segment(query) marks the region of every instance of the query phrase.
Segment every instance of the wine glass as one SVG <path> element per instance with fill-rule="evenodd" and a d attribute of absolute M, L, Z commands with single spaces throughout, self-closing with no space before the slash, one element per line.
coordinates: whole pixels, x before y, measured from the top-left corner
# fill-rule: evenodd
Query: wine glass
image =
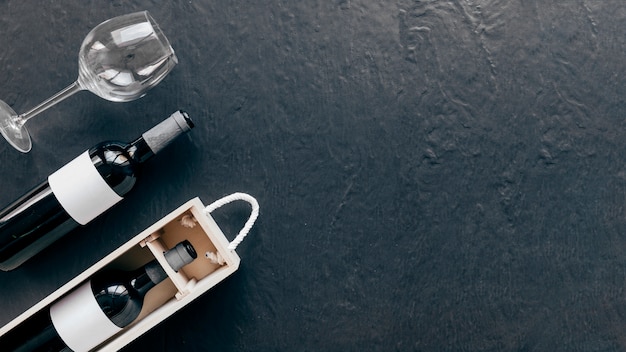
<path fill-rule="evenodd" d="M 143 11 L 124 15 L 110 19 L 96 26 L 84 39 L 79 54 L 79 75 L 76 81 L 47 100 L 23 114 L 18 114 L 4 102 L 0 100 L 0 132 L 11 145 L 23 153 L 29 152 L 32 146 L 30 135 L 24 125 L 29 119 L 81 90 L 87 90 L 107 100 L 117 102 L 125 102 L 134 100 L 144 96 L 149 89 L 159 83 L 177 63 L 177 58 L 169 42 L 154 20 L 147 11 Z"/>

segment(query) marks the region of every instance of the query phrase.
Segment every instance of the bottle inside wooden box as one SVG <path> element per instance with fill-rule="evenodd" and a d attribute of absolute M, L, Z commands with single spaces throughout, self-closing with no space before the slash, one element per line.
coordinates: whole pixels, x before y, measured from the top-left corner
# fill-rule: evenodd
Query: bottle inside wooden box
<path fill-rule="evenodd" d="M 36 344 L 37 339 L 47 339 L 51 341 L 45 343 L 72 345 L 74 337 L 65 338 L 63 331 L 82 330 L 90 330 L 90 334 L 84 334 L 74 331 L 75 335 L 94 335 L 93 330 L 107 330 L 89 327 L 91 317 L 84 313 L 87 309 L 80 309 L 74 301 L 64 306 L 69 307 L 70 315 L 66 315 L 66 320 L 71 321 L 72 327 L 59 327 L 60 323 L 53 318 L 56 306 L 62 306 L 83 287 L 91 285 L 105 273 L 118 272 L 134 272 L 150 266 L 155 260 L 165 272 L 161 282 L 150 288 L 143 298 L 141 309 L 136 318 L 119 329 L 95 338 L 97 342 L 87 340 L 85 350 L 113 351 L 119 349 L 211 288 L 236 270 L 239 264 L 239 258 L 235 252 L 228 249 L 228 241 L 212 218 L 203 212 L 201 202 L 197 198 L 190 201 L 156 223 L 93 266 L 69 283 L 32 308 L 2 330 L 11 329 L 0 336 L 0 345 L 8 351 L 15 350 L 24 344 Z M 198 256 L 175 271 L 169 264 L 165 252 L 188 240 Z M 48 335 L 58 333 L 63 337 L 41 335 L 42 329 L 49 329 Z M 110 307 L 100 307 L 104 312 Z"/>
<path fill-rule="evenodd" d="M 170 315 L 164 308 L 171 308 L 170 311 L 178 310 L 179 306 L 187 304 L 187 300 L 192 300 L 212 287 L 236 270 L 239 265 L 239 258 L 235 252 L 227 249 L 228 242 L 212 219 L 192 208 L 169 222 L 156 231 L 149 235 L 129 251 L 112 262 L 108 267 L 115 269 L 128 270 L 138 267 L 151 260 L 156 259 L 168 274 L 168 278 L 153 288 L 146 294 L 143 307 L 139 316 L 127 329 L 133 329 L 137 325 L 140 330 L 142 324 L 150 325 L 146 329 Z M 164 256 L 164 252 L 182 241 L 190 241 L 199 257 L 176 272 L 168 265 Z M 210 253 L 214 260 L 208 259 L 205 253 Z"/>
<path fill-rule="evenodd" d="M 146 296 L 146 305 L 141 316 L 147 314 L 172 298 L 181 299 L 192 292 L 198 282 L 208 278 L 214 272 L 232 264 L 236 266 L 238 262 L 230 263 L 226 242 L 222 243 L 222 248 L 218 249 L 207 234 L 207 230 L 198 223 L 195 216 L 190 212 L 186 212 L 179 217 L 163 226 L 160 230 L 153 233 L 139 243 L 140 248 L 149 250 L 152 257 L 157 259 L 168 274 L 169 279 L 163 282 L 149 292 L 150 297 Z M 166 250 L 185 240 L 189 241 L 200 257 L 176 272 L 167 264 L 163 254 Z M 215 253 L 221 260 L 210 260 L 206 258 L 205 253 Z"/>

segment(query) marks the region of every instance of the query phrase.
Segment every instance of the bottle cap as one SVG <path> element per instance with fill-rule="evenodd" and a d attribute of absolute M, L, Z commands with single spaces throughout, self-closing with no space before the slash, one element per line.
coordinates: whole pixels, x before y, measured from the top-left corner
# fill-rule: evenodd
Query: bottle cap
<path fill-rule="evenodd" d="M 166 119 L 143 134 L 142 137 L 149 147 L 155 154 L 157 153 L 166 146 L 178 136 L 191 130 L 195 125 L 186 112 L 179 110 Z"/>
<path fill-rule="evenodd" d="M 177 271 L 184 266 L 190 263 L 197 258 L 197 254 L 194 248 L 188 240 L 186 240 L 181 242 L 171 249 L 164 253 L 165 258 L 169 265 L 176 271 Z"/>

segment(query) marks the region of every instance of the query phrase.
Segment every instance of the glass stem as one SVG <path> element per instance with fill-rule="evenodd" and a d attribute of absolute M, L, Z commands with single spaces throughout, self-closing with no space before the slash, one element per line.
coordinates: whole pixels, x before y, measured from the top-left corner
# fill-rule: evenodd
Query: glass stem
<path fill-rule="evenodd" d="M 67 87 L 62 90 L 45 101 L 26 112 L 17 116 L 15 122 L 21 126 L 28 120 L 33 117 L 53 106 L 77 92 L 83 89 L 79 84 L 78 81 L 76 81 Z"/>

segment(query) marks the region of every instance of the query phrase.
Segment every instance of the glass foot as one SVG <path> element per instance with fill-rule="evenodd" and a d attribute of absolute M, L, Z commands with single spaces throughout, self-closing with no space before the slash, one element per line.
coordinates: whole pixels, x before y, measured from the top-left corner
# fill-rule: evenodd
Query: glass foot
<path fill-rule="evenodd" d="M 14 120 L 17 115 L 13 109 L 8 105 L 4 101 L 0 100 L 0 132 L 9 143 L 20 152 L 27 153 L 31 150 L 32 144 L 30 136 L 23 124 L 19 124 Z"/>

